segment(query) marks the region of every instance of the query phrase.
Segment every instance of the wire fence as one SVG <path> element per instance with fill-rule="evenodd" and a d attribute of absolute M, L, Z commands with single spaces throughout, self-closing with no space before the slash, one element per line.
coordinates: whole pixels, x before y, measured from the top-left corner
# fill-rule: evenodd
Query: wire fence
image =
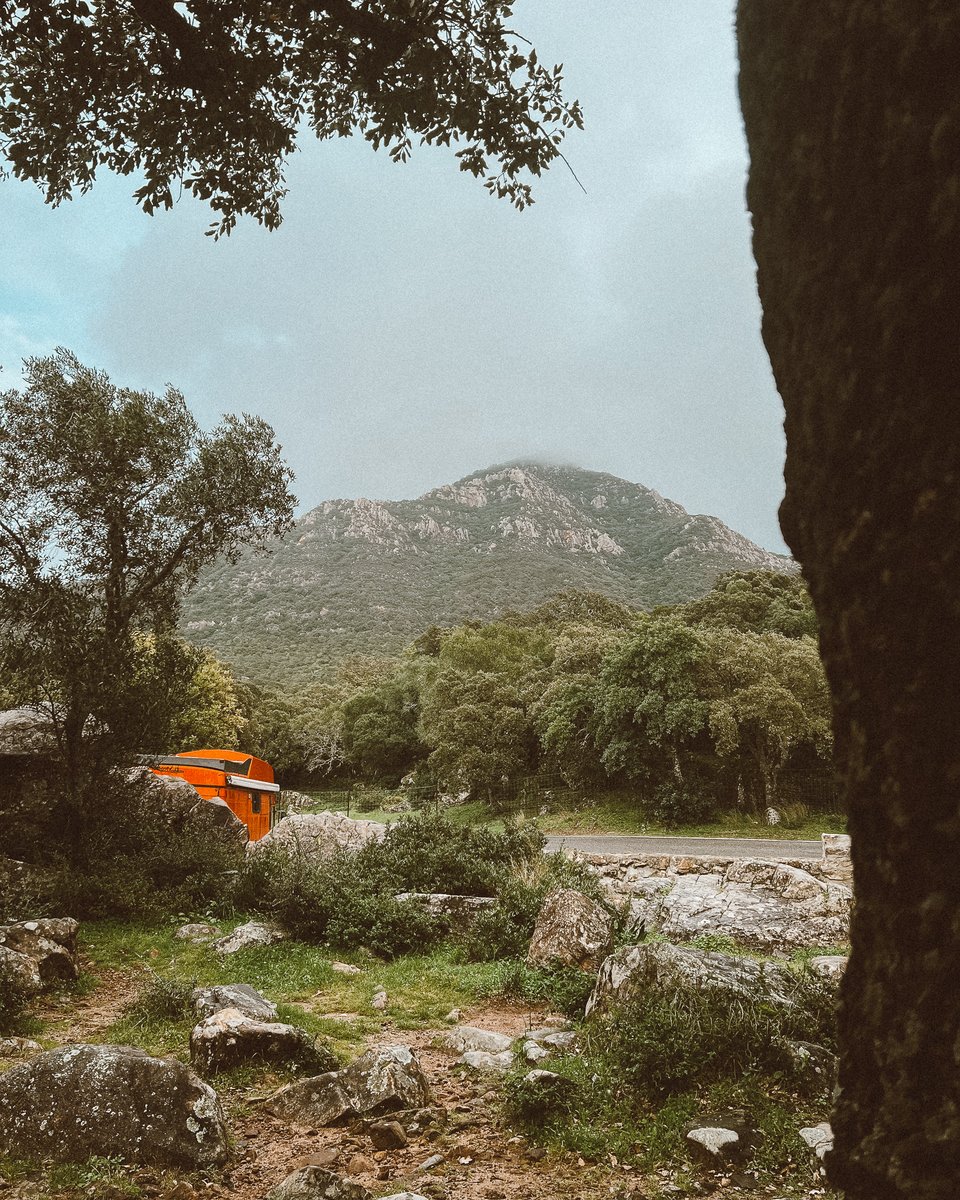
<path fill-rule="evenodd" d="M 574 785 L 558 775 L 533 777 L 512 781 L 505 781 L 474 796 L 458 795 L 433 787 L 409 786 L 392 793 L 380 792 L 361 785 L 314 794 L 317 806 L 358 818 L 373 814 L 414 812 L 439 813 L 457 809 L 458 816 L 482 822 L 494 818 L 543 817 L 554 813 L 585 811 L 609 800 L 622 805 L 625 796 L 601 785 Z M 840 807 L 840 793 L 837 779 L 830 769 L 782 772 L 777 782 L 775 796 L 769 803 L 778 808 L 804 808 L 814 812 L 837 812 Z M 718 795 L 716 808 L 721 811 L 737 807 L 737 786 L 728 786 L 726 798 Z M 747 803 L 750 809 L 762 811 L 766 804 L 754 793 Z M 633 797 L 638 808 L 645 808 L 646 798 L 639 790 Z M 744 801 L 741 787 L 740 804 Z"/>

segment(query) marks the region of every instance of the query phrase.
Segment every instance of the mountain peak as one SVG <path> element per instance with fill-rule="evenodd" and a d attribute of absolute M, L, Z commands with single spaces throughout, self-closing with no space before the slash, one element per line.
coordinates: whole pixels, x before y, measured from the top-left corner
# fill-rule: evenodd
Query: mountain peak
<path fill-rule="evenodd" d="M 247 552 L 236 565 L 222 563 L 206 574 L 185 605 L 185 632 L 189 638 L 210 646 L 248 675 L 289 685 L 313 678 L 329 663 L 350 653 L 393 654 L 432 624 L 453 624 L 468 618 L 491 619 L 505 609 L 531 607 L 566 589 L 596 591 L 638 607 L 683 601 L 706 593 L 720 572 L 732 569 L 796 570 L 793 561 L 763 550 L 713 517 L 689 514 L 682 506 L 641 485 L 573 465 L 523 459 L 491 466 L 406 501 L 328 500 L 306 514 L 267 559 Z"/>

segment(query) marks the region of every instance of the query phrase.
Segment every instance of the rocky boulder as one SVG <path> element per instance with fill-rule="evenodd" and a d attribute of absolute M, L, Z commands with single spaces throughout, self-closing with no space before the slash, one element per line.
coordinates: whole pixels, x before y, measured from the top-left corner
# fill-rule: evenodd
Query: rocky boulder
<path fill-rule="evenodd" d="M 651 942 L 638 946 L 621 948 L 605 960 L 598 974 L 597 982 L 586 1006 L 587 1016 L 612 1004 L 623 1002 L 644 989 L 669 986 L 680 982 L 727 992 L 732 997 L 741 998 L 759 995 L 780 1006 L 793 1005 L 798 982 L 789 969 L 777 964 L 710 951 Z"/>
<path fill-rule="evenodd" d="M 586 969 L 596 969 L 612 944 L 612 925 L 610 915 L 604 907 L 580 892 L 570 889 L 562 889 L 550 894 L 546 899 L 538 916 L 528 951 L 527 962 L 533 966 L 576 966 Z"/>
<path fill-rule="evenodd" d="M 250 921 L 236 927 L 232 933 L 214 942 L 212 948 L 222 955 L 230 955 L 245 949 L 270 945 L 289 936 L 278 927 L 260 922 Z"/>
<path fill-rule="evenodd" d="M 93 1156 L 116 1157 L 144 1165 L 201 1168 L 222 1164 L 228 1157 L 228 1133 L 216 1093 L 187 1067 L 173 1059 L 154 1059 L 134 1047 L 74 1045 L 51 1051 L 0 1074 L 0 1152 L 23 1159 L 81 1162 Z"/>
<path fill-rule="evenodd" d="M 382 840 L 388 826 L 378 822 L 352 819 L 339 812 L 293 814 L 283 818 L 266 836 L 249 845 L 249 853 L 256 855 L 272 850 L 278 850 L 295 859 L 304 859 L 311 862 L 321 862 L 338 852 L 356 850 L 372 840 Z"/>
<path fill-rule="evenodd" d="M 369 1050 L 345 1068 L 286 1085 L 267 1102 L 267 1110 L 276 1116 L 303 1124 L 329 1125 L 346 1116 L 376 1116 L 393 1110 L 425 1107 L 430 1101 L 429 1085 L 417 1059 L 408 1046 L 394 1045 Z"/>
<path fill-rule="evenodd" d="M 222 930 L 216 926 L 206 923 L 193 922 L 179 927 L 174 935 L 177 939 L 200 945 L 209 943 L 222 936 Z"/>
<path fill-rule="evenodd" d="M 289 1174 L 278 1186 L 268 1193 L 267 1200 L 371 1200 L 372 1195 L 368 1189 L 357 1183 L 320 1166 L 310 1165 L 298 1169 Z"/>
<path fill-rule="evenodd" d="M 647 916 L 647 931 L 656 930 L 669 939 L 687 940 L 703 934 L 717 934 L 761 950 L 843 943 L 848 937 L 852 892 L 847 886 L 818 879 L 800 868 L 769 860 L 742 860 L 733 862 L 720 874 L 691 873 L 678 876 L 675 883 L 651 907 Z"/>
<path fill-rule="evenodd" d="M 277 1007 L 248 984 L 240 983 L 197 988 L 191 993 L 191 1002 L 198 1015 L 205 1018 L 225 1009 L 233 1009 L 254 1020 L 265 1021 L 275 1021 L 277 1017 Z"/>
<path fill-rule="evenodd" d="M 306 1031 L 286 1023 L 257 1020 L 234 1008 L 225 1008 L 208 1017 L 193 1029 L 190 1039 L 191 1062 L 203 1075 L 210 1075 L 253 1061 L 287 1066 L 315 1072 L 331 1071 L 339 1065 L 336 1058 L 328 1049 L 319 1047 Z"/>
<path fill-rule="evenodd" d="M 138 794 L 140 803 L 161 814 L 169 825 L 182 828 L 188 826 L 207 827 L 218 832 L 227 843 L 240 849 L 248 843 L 248 828 L 221 799 L 203 799 L 193 786 L 183 779 L 173 776 L 158 775 L 144 765 L 130 769 L 126 774 L 128 785 Z"/>
<path fill-rule="evenodd" d="M 79 923 L 71 918 L 43 918 L 0 926 L 0 969 L 9 975 L 22 992 L 28 996 L 36 995 L 56 982 L 76 979 L 79 973 L 76 942 Z"/>

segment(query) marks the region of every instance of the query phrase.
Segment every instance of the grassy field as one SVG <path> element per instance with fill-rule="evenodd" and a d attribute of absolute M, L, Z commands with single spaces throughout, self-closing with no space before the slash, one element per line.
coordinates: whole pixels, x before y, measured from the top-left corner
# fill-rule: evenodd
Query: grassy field
<path fill-rule="evenodd" d="M 602 796 L 596 804 L 575 810 L 562 810 L 520 820 L 533 820 L 547 834 L 589 835 L 612 834 L 655 836 L 759 838 L 785 840 L 818 840 L 822 833 L 846 833 L 846 818 L 842 813 L 787 809 L 780 824 L 770 825 L 759 815 L 733 813 L 701 822 L 669 825 L 653 821 L 642 812 L 631 798 L 613 795 Z M 442 808 L 446 818 L 457 823 L 484 825 L 495 830 L 503 830 L 504 817 L 491 814 L 488 808 L 479 801 Z M 351 803 L 349 815 L 354 818 L 388 823 L 399 819 L 403 814 L 381 806 L 368 808 Z M 308 791 L 315 802 L 315 810 L 346 810 L 344 792 Z"/>

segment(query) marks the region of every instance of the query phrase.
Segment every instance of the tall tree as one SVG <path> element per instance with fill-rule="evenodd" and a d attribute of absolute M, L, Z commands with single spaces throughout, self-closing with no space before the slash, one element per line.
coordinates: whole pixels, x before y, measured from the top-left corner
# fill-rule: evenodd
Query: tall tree
<path fill-rule="evenodd" d="M 765 340 L 785 406 L 787 439 L 786 496 L 780 516 L 785 536 L 802 565 L 817 609 L 852 837 L 857 902 L 852 925 L 852 954 L 843 985 L 841 1081 L 829 1175 L 852 1200 L 954 1200 L 960 1187 L 960 738 L 960 434 L 958 313 L 960 309 L 960 96 L 955 77 L 960 54 L 960 8 L 951 0 L 823 0 L 739 0 L 740 93 L 752 159 L 749 187 Z"/>
<path fill-rule="evenodd" d="M 530 181 L 556 158 L 566 129 L 581 124 L 580 106 L 562 97 L 560 68 L 541 65 L 529 43 L 510 28 L 511 5 L 505 0 L 326 0 L 267 5 L 249 0 L 0 0 L 0 141 L 17 177 L 38 182 L 54 204 L 90 187 L 99 169 L 146 176 L 135 196 L 146 211 L 171 206 L 178 187 L 189 190 L 219 214 L 212 231 L 229 233 L 239 215 L 249 214 L 270 228 L 279 225 L 285 163 L 304 124 L 323 140 L 358 132 L 375 147 L 386 145 L 395 161 L 409 158 L 414 136 L 427 143 L 456 144 L 460 168 L 484 179 L 486 188 L 522 207 L 531 201 Z"/>
<path fill-rule="evenodd" d="M 146 711 L 135 699 L 150 696 L 148 672 L 167 658 L 142 652 L 144 633 L 167 638 L 176 621 L 181 594 L 212 559 L 281 533 L 292 517 L 291 473 L 282 461 L 270 427 L 260 418 L 227 416 L 212 434 L 201 433 L 182 396 L 171 388 L 162 396 L 120 388 L 61 348 L 50 357 L 27 360 L 24 389 L 0 393 L 0 666 L 13 674 L 19 695 L 47 703 L 63 753 L 71 820 L 82 814 L 80 798 L 91 771 L 91 754 L 103 751 L 105 762 L 143 737 L 138 718 Z"/>

